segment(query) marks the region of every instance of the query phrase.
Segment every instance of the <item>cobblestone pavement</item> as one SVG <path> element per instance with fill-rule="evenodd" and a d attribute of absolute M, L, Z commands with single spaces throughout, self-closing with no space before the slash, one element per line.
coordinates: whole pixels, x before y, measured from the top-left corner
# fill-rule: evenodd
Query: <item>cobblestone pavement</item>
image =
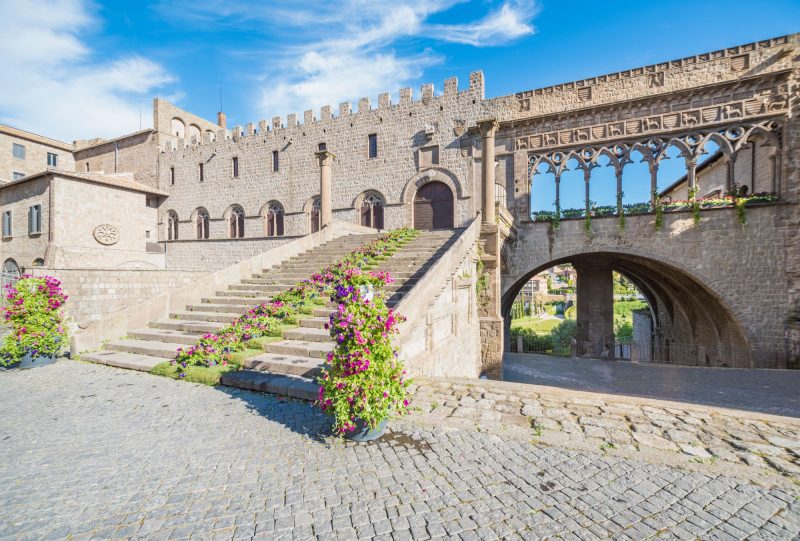
<path fill-rule="evenodd" d="M 541 443 L 591 450 L 601 449 L 608 453 L 688 466 L 704 464 L 707 469 L 728 470 L 732 467 L 749 478 L 782 476 L 788 481 L 800 484 L 800 419 L 647 399 L 588 393 L 540 386 L 482 380 L 451 380 L 418 378 L 413 403 L 419 410 L 414 419 L 417 424 L 446 425 L 532 438 Z"/>
<path fill-rule="evenodd" d="M 717 473 L 708 474 L 607 455 L 597 451 L 570 451 L 474 431 L 444 428 L 394 432 L 372 445 L 343 444 L 324 435 L 329 422 L 307 403 L 283 401 L 269 395 L 201 386 L 103 366 L 64 361 L 51 366 L 0 374 L 0 487 L 0 538 L 29 539 L 149 538 L 374 539 L 539 539 L 558 535 L 562 538 L 669 539 L 792 539 L 800 534 L 800 503 L 797 486 L 765 488 Z"/>
<path fill-rule="evenodd" d="M 715 368 L 574 358 L 558 357 L 547 355 L 505 353 L 503 361 L 503 380 L 593 392 L 645 397 L 744 410 L 800 418 L 800 370 Z"/>

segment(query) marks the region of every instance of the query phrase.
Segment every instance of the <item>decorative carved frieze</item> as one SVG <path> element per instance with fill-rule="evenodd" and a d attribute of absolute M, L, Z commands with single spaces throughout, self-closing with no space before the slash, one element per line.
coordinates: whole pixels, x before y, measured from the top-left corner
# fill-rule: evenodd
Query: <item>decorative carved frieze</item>
<path fill-rule="evenodd" d="M 728 103 L 696 108 L 683 111 L 673 111 L 621 121 L 610 122 L 563 130 L 518 136 L 515 140 L 515 150 L 534 150 L 642 136 L 666 132 L 710 126 L 731 120 L 781 114 L 788 111 L 789 91 L 787 83 L 774 88 L 761 91 L 751 98 L 732 101 Z"/>

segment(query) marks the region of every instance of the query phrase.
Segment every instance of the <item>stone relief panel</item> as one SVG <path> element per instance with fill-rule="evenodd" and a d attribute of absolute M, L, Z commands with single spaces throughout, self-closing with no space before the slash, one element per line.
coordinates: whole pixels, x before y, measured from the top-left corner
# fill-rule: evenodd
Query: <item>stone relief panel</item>
<path fill-rule="evenodd" d="M 103 245 L 115 245 L 119 240 L 119 231 L 115 226 L 108 224 L 103 224 L 98 226 L 94 229 L 93 236 L 97 242 Z"/>

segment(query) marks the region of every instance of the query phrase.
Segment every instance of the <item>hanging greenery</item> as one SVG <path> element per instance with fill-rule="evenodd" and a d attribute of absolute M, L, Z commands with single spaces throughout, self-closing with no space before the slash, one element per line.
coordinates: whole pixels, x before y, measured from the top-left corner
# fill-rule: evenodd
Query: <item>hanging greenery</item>
<path fill-rule="evenodd" d="M 654 201 L 655 221 L 655 230 L 658 232 L 662 230 L 664 226 L 663 217 L 663 211 L 664 213 L 663 205 L 659 197 L 657 190 L 653 190 L 652 196 Z"/>

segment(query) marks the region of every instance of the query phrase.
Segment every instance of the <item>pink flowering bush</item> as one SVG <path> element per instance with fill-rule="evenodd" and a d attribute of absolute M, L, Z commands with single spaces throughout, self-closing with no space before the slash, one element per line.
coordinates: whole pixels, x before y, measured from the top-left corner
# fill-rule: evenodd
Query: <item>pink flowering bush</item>
<path fill-rule="evenodd" d="M 63 307 L 68 297 L 62 292 L 60 280 L 48 276 L 37 278 L 24 274 L 17 284 L 6 284 L 4 294 L 6 304 L 2 309 L 2 319 L 12 330 L 4 339 L 0 351 L 0 364 L 9 365 L 17 363 L 24 355 L 29 353 L 34 357 L 55 357 L 68 341 L 68 334 L 63 311 Z"/>
<path fill-rule="evenodd" d="M 327 355 L 327 363 L 319 379 L 320 386 L 317 404 L 325 412 L 335 418 L 335 430 L 342 434 L 355 430 L 357 419 L 374 429 L 392 414 L 401 415 L 407 413 L 409 402 L 406 395 L 406 391 L 411 382 L 392 344 L 392 336 L 398 333 L 397 325 L 405 319 L 389 308 L 380 292 L 371 300 L 363 299 L 360 286 L 368 283 L 379 286 L 392 281 L 387 273 L 363 273 L 357 269 L 347 273 L 334 289 L 330 298 L 337 306 L 336 312 L 331 315 L 327 327 L 336 343 L 335 349 Z"/>

